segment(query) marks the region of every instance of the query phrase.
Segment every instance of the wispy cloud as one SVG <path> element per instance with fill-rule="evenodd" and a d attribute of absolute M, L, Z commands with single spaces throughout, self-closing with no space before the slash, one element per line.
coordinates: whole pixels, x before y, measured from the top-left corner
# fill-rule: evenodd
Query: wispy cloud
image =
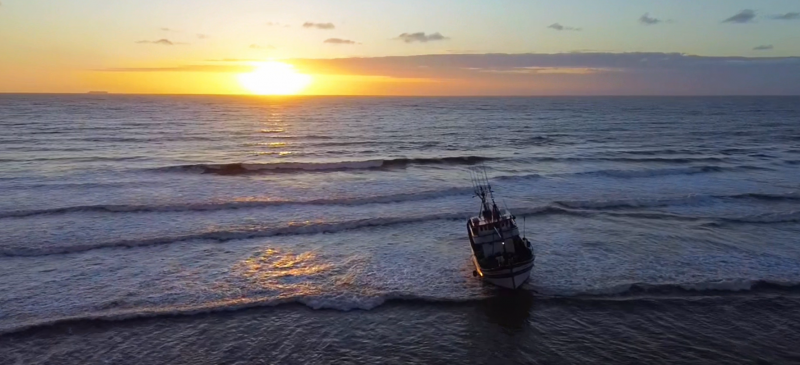
<path fill-rule="evenodd" d="M 758 51 L 762 51 L 773 50 L 775 46 L 771 45 L 759 45 L 761 46 L 754 47 L 753 50 Z"/>
<path fill-rule="evenodd" d="M 661 21 L 663 20 L 654 17 L 650 17 L 650 13 L 645 13 L 639 18 L 639 22 L 642 24 L 647 25 L 655 25 L 663 22 Z"/>
<path fill-rule="evenodd" d="M 350 40 L 338 38 L 328 38 L 330 39 L 326 39 L 323 43 L 333 44 L 342 45 L 349 45 L 358 44 L 357 42 Z"/>
<path fill-rule="evenodd" d="M 424 43 L 432 41 L 440 41 L 450 39 L 437 32 L 435 33 L 427 34 L 424 32 L 416 32 L 414 33 L 402 33 L 396 38 L 403 41 L 406 43 L 410 43 L 419 42 Z"/>
<path fill-rule="evenodd" d="M 778 20 L 796 20 L 800 19 L 800 13 L 796 12 L 790 12 L 784 14 L 776 15 L 772 16 L 771 19 Z"/>
<path fill-rule="evenodd" d="M 460 49 L 448 49 L 450 50 L 445 50 L 446 53 L 451 54 L 472 54 L 485 53 L 485 51 L 476 50 Z"/>
<path fill-rule="evenodd" d="M 153 41 L 145 40 L 135 42 L 138 44 L 155 44 L 160 45 L 171 46 L 182 43 L 179 43 L 173 42 L 167 39 L 161 39 Z"/>
<path fill-rule="evenodd" d="M 286 28 L 291 27 L 289 24 L 286 24 L 278 22 L 270 22 L 272 21 L 265 23 L 267 26 L 275 26 L 275 27 L 279 26 L 288 27 Z"/>
<path fill-rule="evenodd" d="M 228 58 L 223 58 L 221 59 L 209 59 L 204 61 L 209 62 L 233 62 L 237 63 L 250 62 L 260 62 L 264 60 L 256 59 L 248 59 Z"/>
<path fill-rule="evenodd" d="M 746 9 L 724 20 L 723 23 L 735 23 L 742 24 L 751 22 L 756 18 L 756 14 L 754 10 Z"/>
<path fill-rule="evenodd" d="M 326 30 L 334 29 L 335 25 L 332 23 L 322 23 L 306 22 L 301 26 L 304 28 L 312 28 Z"/>
<path fill-rule="evenodd" d="M 94 70 L 100 72 L 196 72 L 219 73 L 238 73 L 251 71 L 256 67 L 251 65 L 181 65 L 183 66 L 163 67 L 153 67 L 149 68 L 145 67 L 129 67 L 109 68 Z"/>
<path fill-rule="evenodd" d="M 546 28 L 553 29 L 559 31 L 581 31 L 582 29 L 580 28 L 568 26 L 561 25 L 560 23 L 555 23 L 550 25 Z"/>
<path fill-rule="evenodd" d="M 248 47 L 251 49 L 258 50 L 272 50 L 276 48 L 270 45 L 266 45 L 252 44 Z"/>
<path fill-rule="evenodd" d="M 206 34 L 197 33 L 199 34 L 196 34 L 196 37 L 199 39 L 206 39 L 210 38 L 210 36 Z"/>
<path fill-rule="evenodd" d="M 166 32 L 176 32 L 176 30 L 166 27 L 161 27 L 163 28 L 159 28 L 159 30 Z"/>
<path fill-rule="evenodd" d="M 586 75 L 607 72 L 623 72 L 623 70 L 612 68 L 601 68 L 579 67 L 518 67 L 514 68 L 496 69 L 491 68 L 487 69 L 475 68 L 471 68 L 471 70 L 482 72 L 508 74 L 552 74 L 575 75 Z"/>

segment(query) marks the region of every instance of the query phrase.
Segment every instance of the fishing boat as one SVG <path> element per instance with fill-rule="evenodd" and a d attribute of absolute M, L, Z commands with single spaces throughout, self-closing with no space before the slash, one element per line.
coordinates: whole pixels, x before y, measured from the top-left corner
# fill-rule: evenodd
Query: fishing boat
<path fill-rule="evenodd" d="M 474 175 L 473 180 L 475 195 L 481 199 L 481 210 L 479 215 L 470 218 L 467 223 L 467 229 L 473 254 L 472 259 L 476 269 L 473 273 L 474 276 L 479 276 L 485 281 L 503 288 L 516 289 L 528 280 L 534 264 L 535 254 L 530 242 L 524 236 L 520 238 L 520 233 L 514 216 L 506 209 L 501 211 L 495 202 L 492 189 L 484 171 L 484 176 Z"/>

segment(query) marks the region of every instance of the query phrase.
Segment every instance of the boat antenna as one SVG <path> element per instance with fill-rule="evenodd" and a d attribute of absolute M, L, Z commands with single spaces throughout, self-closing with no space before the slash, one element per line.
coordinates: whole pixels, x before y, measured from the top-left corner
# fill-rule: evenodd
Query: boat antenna
<path fill-rule="evenodd" d="M 480 197 L 481 201 L 481 206 L 478 215 L 481 216 L 483 211 L 485 208 L 485 194 L 481 186 L 480 181 L 479 175 L 477 173 L 474 168 L 468 168 L 471 176 L 471 182 L 473 189 L 474 196 Z"/>
<path fill-rule="evenodd" d="M 527 216 L 523 215 L 523 239 L 527 238 L 526 237 L 526 217 Z"/>
<path fill-rule="evenodd" d="M 479 216 L 482 216 L 487 207 L 486 206 L 486 188 L 484 187 L 479 174 L 474 168 L 469 168 L 471 176 L 471 180 L 474 194 L 481 199 L 481 205 L 480 209 Z"/>
<path fill-rule="evenodd" d="M 482 166 L 483 170 L 484 180 L 490 197 L 493 205 L 496 205 L 493 195 L 493 191 L 492 189 L 486 173 L 486 169 L 485 166 L 486 165 Z"/>

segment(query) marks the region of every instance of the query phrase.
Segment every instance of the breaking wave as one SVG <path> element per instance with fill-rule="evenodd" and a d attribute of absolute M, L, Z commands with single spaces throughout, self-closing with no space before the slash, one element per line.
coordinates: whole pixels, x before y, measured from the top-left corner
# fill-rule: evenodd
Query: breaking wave
<path fill-rule="evenodd" d="M 238 175 L 254 173 L 284 173 L 308 171 L 313 172 L 325 172 L 355 170 L 384 169 L 396 169 L 403 168 L 413 165 L 473 165 L 490 160 L 492 158 L 476 156 L 464 156 L 462 157 L 422 158 L 404 158 L 357 161 L 348 161 L 324 163 L 300 162 L 270 163 L 240 163 L 218 164 L 196 164 L 173 166 L 159 168 L 155 171 L 180 172 L 196 172 L 208 174 L 227 175 Z"/>

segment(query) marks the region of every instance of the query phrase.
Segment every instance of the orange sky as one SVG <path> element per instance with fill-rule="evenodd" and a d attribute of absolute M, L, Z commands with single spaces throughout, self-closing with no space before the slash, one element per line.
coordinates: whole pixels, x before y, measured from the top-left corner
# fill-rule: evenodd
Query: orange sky
<path fill-rule="evenodd" d="M 800 94 L 800 45 L 795 37 L 800 31 L 800 16 L 794 0 L 733 0 L 704 5 L 697 1 L 633 2 L 625 0 L 495 1 L 449 0 L 390 2 L 303 0 L 252 1 L 170 0 L 111 1 L 103 0 L 1 0 L 0 5 L 0 93 L 83 93 L 96 90 L 122 93 L 207 94 L 248 94 L 272 90 L 293 90 L 305 95 L 549 95 Z M 294 71 L 265 77 L 243 76 L 270 59 L 294 65 Z M 269 83 L 291 83 L 297 73 L 311 77 L 301 88 Z"/>

